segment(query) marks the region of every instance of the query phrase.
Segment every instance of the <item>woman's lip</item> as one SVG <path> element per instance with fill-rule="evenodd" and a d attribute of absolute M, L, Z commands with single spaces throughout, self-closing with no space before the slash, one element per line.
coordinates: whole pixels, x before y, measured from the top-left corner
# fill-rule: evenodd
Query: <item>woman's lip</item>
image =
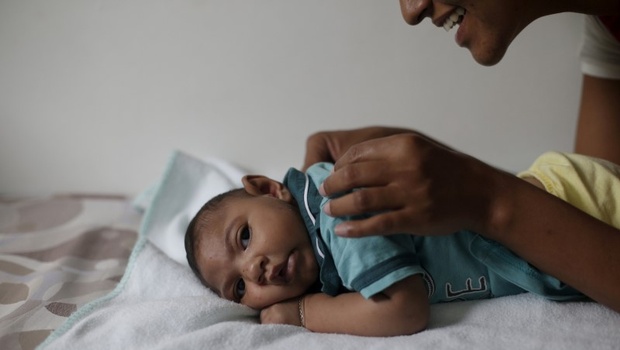
<path fill-rule="evenodd" d="M 464 19 L 468 11 L 464 8 L 457 6 L 448 12 L 444 14 L 437 18 L 434 18 L 432 22 L 435 26 L 443 28 L 447 31 L 449 31 L 455 26 L 460 26 L 460 24 Z"/>
<path fill-rule="evenodd" d="M 444 24 L 446 19 L 450 16 L 451 12 L 450 12 L 441 17 L 437 18 L 432 21 L 435 26 L 439 27 L 443 27 L 443 23 Z"/>
<path fill-rule="evenodd" d="M 455 8 L 448 12 L 437 18 L 434 18 L 432 21 L 435 26 L 443 28 L 444 24 L 449 17 L 454 13 L 455 13 L 458 8 L 459 7 L 455 7 Z"/>
<path fill-rule="evenodd" d="M 458 46 L 463 47 L 465 46 L 465 38 L 464 36 L 466 32 L 466 27 L 467 25 L 465 24 L 466 20 L 466 16 L 463 16 L 462 20 L 461 21 L 458 25 L 458 27 L 454 37 L 455 41 L 456 42 Z"/>

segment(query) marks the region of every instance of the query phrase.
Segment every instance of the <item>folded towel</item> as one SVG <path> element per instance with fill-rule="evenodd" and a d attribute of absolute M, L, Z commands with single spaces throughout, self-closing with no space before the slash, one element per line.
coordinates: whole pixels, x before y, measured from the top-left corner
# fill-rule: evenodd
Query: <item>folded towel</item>
<path fill-rule="evenodd" d="M 186 228 L 193 217 L 207 200 L 230 189 L 242 187 L 241 178 L 245 173 L 239 168 L 223 160 L 216 158 L 199 159 L 176 150 L 172 156 L 167 168 L 159 184 L 147 190 L 134 201 L 134 205 L 146 211 L 146 216 L 143 223 L 141 231 L 149 240 L 153 244 L 174 260 L 188 267 L 184 245 L 184 236 Z"/>

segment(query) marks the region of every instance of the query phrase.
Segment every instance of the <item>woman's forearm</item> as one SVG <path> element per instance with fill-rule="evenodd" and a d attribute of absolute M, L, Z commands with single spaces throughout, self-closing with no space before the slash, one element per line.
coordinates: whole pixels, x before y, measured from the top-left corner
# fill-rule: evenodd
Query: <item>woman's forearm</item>
<path fill-rule="evenodd" d="M 620 231 L 544 191 L 520 179 L 508 174 L 497 173 L 493 186 L 495 194 L 489 223 L 482 234 L 504 245 L 542 271 L 555 277 L 575 288 L 596 301 L 620 312 Z"/>

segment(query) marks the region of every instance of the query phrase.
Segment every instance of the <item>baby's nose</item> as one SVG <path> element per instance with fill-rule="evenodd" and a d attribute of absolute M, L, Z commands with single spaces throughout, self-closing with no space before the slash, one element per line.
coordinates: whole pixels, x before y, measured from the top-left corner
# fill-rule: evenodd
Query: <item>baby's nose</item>
<path fill-rule="evenodd" d="M 252 282 L 259 284 L 263 284 L 265 281 L 264 273 L 265 271 L 266 259 L 263 257 L 257 256 L 255 257 L 249 258 L 244 268 L 243 274 L 245 279 Z"/>

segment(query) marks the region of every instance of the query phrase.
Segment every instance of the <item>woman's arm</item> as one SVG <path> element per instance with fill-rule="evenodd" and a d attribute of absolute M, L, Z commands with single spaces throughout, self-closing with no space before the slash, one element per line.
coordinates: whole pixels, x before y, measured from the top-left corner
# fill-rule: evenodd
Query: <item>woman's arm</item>
<path fill-rule="evenodd" d="M 440 235 L 468 229 L 501 243 L 541 270 L 576 288 L 591 298 L 619 312 L 620 307 L 620 230 L 596 219 L 555 197 L 512 175 L 492 167 L 470 156 L 454 151 L 419 133 L 411 132 L 372 140 L 354 145 L 336 162 L 333 174 L 326 179 L 320 189 L 323 195 L 346 192 L 354 188 L 358 190 L 332 200 L 323 209 L 332 216 L 357 215 L 370 212 L 379 213 L 367 219 L 344 222 L 335 227 L 336 234 L 349 237 L 408 232 L 420 235 Z"/>
<path fill-rule="evenodd" d="M 338 333 L 365 336 L 393 336 L 413 334 L 426 328 L 429 317 L 429 306 L 426 289 L 420 275 L 414 275 L 396 283 L 382 292 L 366 300 L 361 294 L 355 292 L 342 294 L 332 297 L 322 293 L 305 295 L 303 303 L 305 327 L 311 331 L 325 333 Z M 276 305 L 261 311 L 261 323 L 284 323 L 300 325 L 297 301 Z"/>
<path fill-rule="evenodd" d="M 620 165 L 620 80 L 605 79 L 584 75 L 583 79 L 580 111 L 576 137 L 575 152 L 609 160 Z"/>
<path fill-rule="evenodd" d="M 492 209 L 493 217 L 484 233 L 485 236 L 501 243 L 544 272 L 551 275 L 572 286 L 596 301 L 620 312 L 620 230 L 609 225 L 591 216 L 538 188 L 510 175 L 502 175 L 497 177 L 495 184 L 496 199 Z"/>

